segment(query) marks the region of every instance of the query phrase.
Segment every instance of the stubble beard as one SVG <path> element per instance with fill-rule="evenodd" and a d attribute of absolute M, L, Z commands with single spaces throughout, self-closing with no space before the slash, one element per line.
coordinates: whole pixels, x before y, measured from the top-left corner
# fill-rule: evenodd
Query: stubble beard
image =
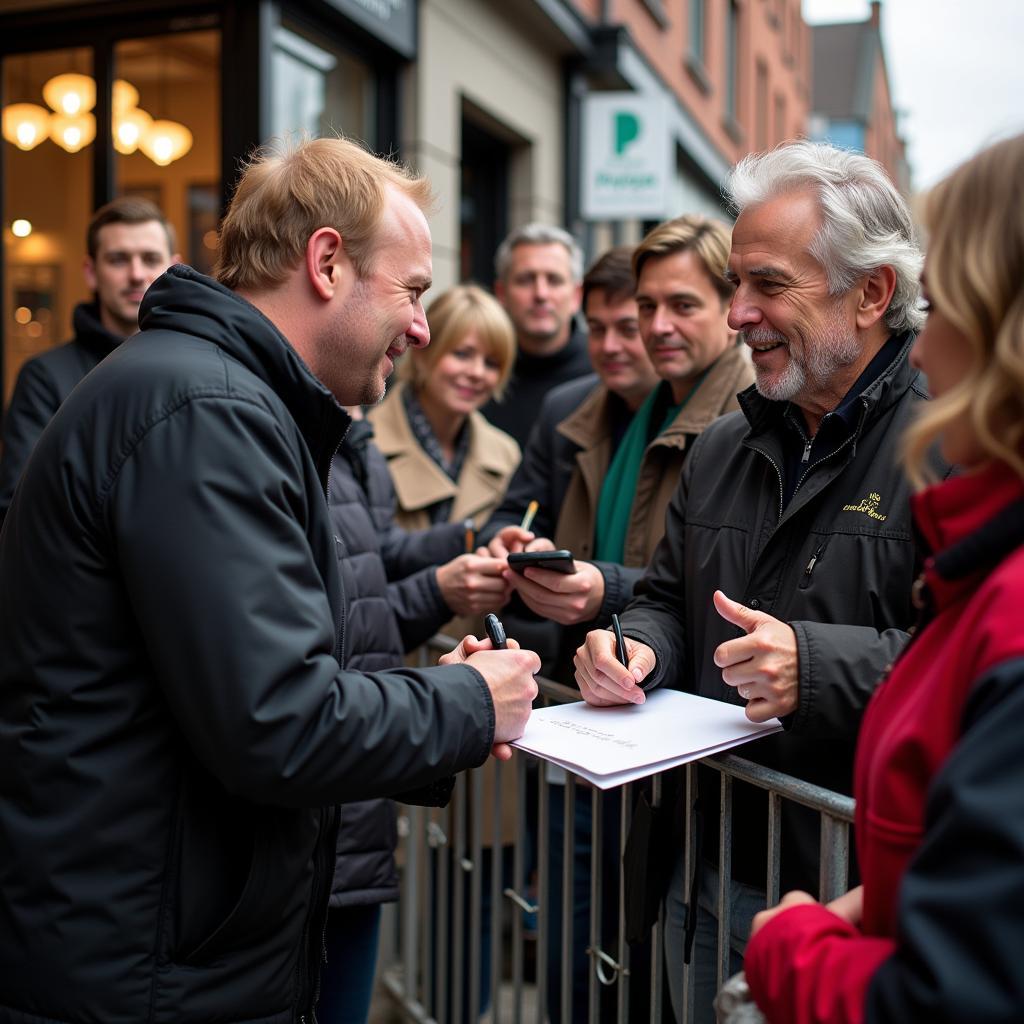
<path fill-rule="evenodd" d="M 842 321 L 837 307 L 833 307 L 819 332 L 803 334 L 800 355 L 796 354 L 785 336 L 778 332 L 756 328 L 745 333 L 745 337 L 756 343 L 777 340 L 787 342 L 789 359 L 781 373 L 770 374 L 755 366 L 755 386 L 762 396 L 772 401 L 791 401 L 827 392 L 839 370 L 853 364 L 861 356 L 861 343 L 848 324 Z"/>

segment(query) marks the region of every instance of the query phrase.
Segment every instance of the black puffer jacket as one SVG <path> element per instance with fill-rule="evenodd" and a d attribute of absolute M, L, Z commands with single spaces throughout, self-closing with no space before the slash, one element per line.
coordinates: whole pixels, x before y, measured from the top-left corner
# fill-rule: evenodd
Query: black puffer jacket
<path fill-rule="evenodd" d="M 43 435 L 16 493 L 0 542 L 0 1022 L 251 1022 L 289 1024 L 310 1019 L 318 984 L 322 932 L 333 866 L 337 803 L 399 793 L 482 763 L 493 741 L 494 709 L 483 677 L 467 666 L 361 674 L 340 669 L 348 627 L 325 491 L 329 463 L 349 420 L 269 321 L 240 297 L 181 265 L 157 280 L 143 301 L 143 332 L 123 345 L 74 390 Z"/>
<path fill-rule="evenodd" d="M 402 665 L 404 652 L 421 644 L 453 615 L 437 586 L 435 564 L 457 556 L 463 543 L 462 527 L 449 524 L 416 533 L 407 533 L 394 525 L 395 496 L 386 461 L 372 441 L 372 426 L 366 419 L 354 422 L 332 463 L 329 490 L 330 514 L 338 542 L 339 566 L 345 591 L 347 627 L 346 668 L 363 671 L 377 671 Z M 380 903 L 398 898 L 398 880 L 393 853 L 398 839 L 392 801 L 380 799 L 343 805 L 337 841 L 335 874 L 330 901 L 332 907 Z M 399 581 L 388 583 L 386 558 L 397 562 L 400 551 L 402 567 L 424 566 Z"/>
<path fill-rule="evenodd" d="M 909 484 L 899 463 L 897 443 L 918 402 L 927 397 L 920 374 L 907 361 L 912 338 L 907 337 L 896 358 L 858 398 L 858 424 L 851 438 L 830 458 L 812 462 L 789 504 L 781 511 L 785 403 L 766 401 L 752 387 L 739 396 L 742 410 L 712 423 L 696 442 L 666 516 L 666 533 L 621 620 L 625 633 L 654 648 L 658 661 L 647 686 L 669 685 L 727 702 L 743 703 L 714 662 L 715 648 L 741 633 L 717 613 L 711 597 L 718 588 L 734 599 L 792 625 L 799 655 L 799 704 L 785 731 L 743 747 L 743 757 L 833 790 L 851 793 L 854 749 L 863 709 L 885 669 L 902 648 L 915 617 L 910 598 L 916 567 Z M 733 874 L 749 884 L 765 885 L 766 817 L 763 794 L 739 783 L 734 789 Z M 786 804 L 783 835 L 783 885 L 816 890 L 819 843 L 818 816 Z M 710 822 L 717 821 L 717 792 L 702 790 Z M 710 842 L 717 842 L 717 828 L 706 829 Z"/>
<path fill-rule="evenodd" d="M 76 306 L 73 316 L 74 339 L 27 361 L 20 370 L 10 402 L 4 416 L 2 455 L 0 459 L 0 525 L 5 516 L 21 473 L 41 433 L 66 398 L 83 377 L 120 344 L 122 339 L 106 330 L 99 318 L 99 311 L 96 303 L 83 303 Z"/>

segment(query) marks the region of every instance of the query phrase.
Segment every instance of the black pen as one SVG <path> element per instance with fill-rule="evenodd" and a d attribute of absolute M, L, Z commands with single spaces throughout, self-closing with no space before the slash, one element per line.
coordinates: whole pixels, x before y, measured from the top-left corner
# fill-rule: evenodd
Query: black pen
<path fill-rule="evenodd" d="M 484 618 L 484 624 L 486 632 L 492 644 L 493 649 L 498 650 L 507 649 L 507 638 L 502 624 L 498 617 L 493 613 L 487 613 Z"/>
<path fill-rule="evenodd" d="M 612 628 L 615 636 L 616 652 L 617 657 L 622 665 L 628 667 L 629 659 L 627 653 L 624 639 L 618 615 L 613 613 L 611 617 Z"/>

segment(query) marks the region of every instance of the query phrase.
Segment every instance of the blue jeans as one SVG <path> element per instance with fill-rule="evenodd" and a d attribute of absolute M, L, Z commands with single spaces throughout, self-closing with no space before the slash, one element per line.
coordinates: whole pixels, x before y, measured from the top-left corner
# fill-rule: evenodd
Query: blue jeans
<path fill-rule="evenodd" d="M 698 909 L 690 983 L 695 986 L 693 1024 L 715 1024 L 713 1001 L 717 993 L 718 870 L 705 860 L 701 865 L 701 875 L 698 893 Z M 677 863 L 666 898 L 665 933 L 666 972 L 676 1019 L 682 1021 L 683 999 L 683 966 L 686 912 L 689 886 L 681 856 Z M 731 906 L 730 929 L 730 957 L 728 977 L 742 970 L 743 958 L 753 916 L 766 907 L 766 896 L 764 892 L 743 883 L 732 880 L 728 896 Z"/>
<path fill-rule="evenodd" d="M 328 912 L 325 933 L 326 962 L 321 973 L 321 989 L 316 1015 L 321 1024 L 365 1024 L 370 1009 L 377 956 L 381 907 L 378 903 L 372 905 L 332 908 Z"/>

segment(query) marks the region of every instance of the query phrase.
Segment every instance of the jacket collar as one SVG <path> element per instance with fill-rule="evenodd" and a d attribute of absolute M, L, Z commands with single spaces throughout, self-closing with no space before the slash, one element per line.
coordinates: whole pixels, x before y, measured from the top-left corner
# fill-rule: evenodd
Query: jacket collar
<path fill-rule="evenodd" d="M 727 349 L 710 368 L 698 389 L 673 421 L 659 437 L 664 442 L 674 443 L 685 435 L 698 435 L 722 415 L 722 411 L 736 394 L 737 378 L 747 361 L 746 355 L 740 345 L 736 344 Z"/>
<path fill-rule="evenodd" d="M 93 351 L 101 358 L 116 349 L 124 339 L 107 330 L 101 320 L 98 302 L 81 303 L 76 306 L 73 313 L 73 330 L 76 341 Z"/>
<path fill-rule="evenodd" d="M 859 434 L 867 422 L 877 417 L 899 400 L 908 388 L 920 383 L 920 374 L 909 362 L 909 353 L 915 338 L 914 332 L 907 331 L 902 336 L 902 343 L 895 358 L 860 395 L 859 402 L 861 408 L 854 434 Z M 751 427 L 749 437 L 769 431 L 780 424 L 789 402 L 767 400 L 756 391 L 756 385 L 752 385 L 738 396 L 740 406 Z"/>
<path fill-rule="evenodd" d="M 226 287 L 183 264 L 177 264 L 164 273 L 147 291 L 140 312 L 140 326 L 143 331 L 164 330 L 187 334 L 211 342 L 266 383 L 284 403 L 306 441 L 319 471 L 325 479 L 333 455 L 352 420 L 330 392 L 313 374 L 278 328 L 257 308 Z"/>
<path fill-rule="evenodd" d="M 973 473 L 944 481 L 913 496 L 912 507 L 916 526 L 928 549 L 935 553 L 926 560 L 924 570 L 915 589 L 915 600 L 922 608 L 928 604 L 921 597 L 926 592 L 936 612 L 977 587 L 980 580 L 1011 550 L 1024 542 L 1024 511 L 1020 504 L 1024 497 L 1024 480 L 1005 463 L 994 461 Z"/>
<path fill-rule="evenodd" d="M 556 431 L 581 449 L 588 449 L 601 443 L 610 436 L 612 419 L 610 412 L 611 394 L 605 385 L 599 383 L 594 389 L 568 417 L 556 425 Z"/>
<path fill-rule="evenodd" d="M 393 387 L 386 400 L 371 413 L 377 447 L 388 460 L 400 507 L 410 511 L 424 509 L 455 495 L 458 499 L 453 515 L 461 511 L 463 505 L 473 505 L 484 495 L 489 501 L 508 473 L 508 465 L 488 442 L 488 434 L 493 430 L 479 413 L 471 414 L 467 425 L 470 433 L 469 447 L 459 484 L 450 479 L 422 448 L 412 431 L 403 407 L 402 396 L 408 384 L 401 382 Z"/>

